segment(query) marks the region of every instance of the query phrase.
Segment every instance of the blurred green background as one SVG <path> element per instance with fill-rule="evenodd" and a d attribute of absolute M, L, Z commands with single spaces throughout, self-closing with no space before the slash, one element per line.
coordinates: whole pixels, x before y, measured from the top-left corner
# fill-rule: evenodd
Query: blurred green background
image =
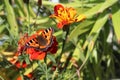
<path fill-rule="evenodd" d="M 64 48 L 63 54 L 61 59 L 62 65 L 65 65 L 65 69 L 61 73 L 59 70 L 55 72 L 52 72 L 48 71 L 49 75 L 50 74 L 48 78 L 40 78 L 40 80 L 47 80 L 45 79 L 52 80 L 109 80 L 120 79 L 120 1 L 118 0 L 61 0 L 58 2 L 62 4 L 66 7 L 72 7 L 76 9 L 77 11 L 77 15 L 82 14 L 86 15 L 87 19 L 81 22 L 75 23 L 74 23 L 70 26 L 70 30 L 68 38 Z M 53 27 L 55 31 L 54 34 L 56 37 L 59 43 L 57 52 L 53 58 L 55 59 L 59 56 L 62 49 L 62 40 L 64 36 L 63 31 L 57 28 L 56 24 L 56 20 L 49 18 L 49 16 L 53 13 L 54 7 L 57 3 L 56 3 L 51 0 L 39 0 L 40 1 L 38 4 L 38 0 L 2 0 L 0 2 L 0 79 L 7 80 L 12 80 L 9 78 L 11 75 L 13 79 L 18 76 L 12 76 L 18 72 L 13 69 L 14 68 L 11 69 L 10 63 L 6 61 L 13 56 L 17 49 L 17 41 L 19 40 L 20 36 L 27 32 L 30 35 L 34 33 L 38 30 L 42 28 L 46 28 Z M 58 76 L 52 77 L 56 74 Z M 77 64 L 77 67 L 73 66 Z M 49 65 L 47 68 L 50 69 Z M 75 62 L 72 60 L 74 58 Z M 44 76 L 46 75 L 42 75 L 40 77 Z M 29 4 L 26 2 L 29 1 Z"/>

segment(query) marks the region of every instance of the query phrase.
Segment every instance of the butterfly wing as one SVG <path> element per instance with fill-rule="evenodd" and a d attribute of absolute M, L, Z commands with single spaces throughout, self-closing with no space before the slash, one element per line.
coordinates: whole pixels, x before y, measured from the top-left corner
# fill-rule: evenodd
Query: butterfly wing
<path fill-rule="evenodd" d="M 51 46 L 52 42 L 52 36 L 53 32 L 54 32 L 52 28 L 48 28 L 48 29 L 41 30 L 36 33 L 38 34 L 33 35 L 29 38 L 27 44 L 26 42 L 26 46 L 34 48 L 41 50 L 45 50 L 49 47 Z"/>
<path fill-rule="evenodd" d="M 52 42 L 52 38 L 53 30 L 52 28 L 47 28 L 49 29 L 45 29 L 42 33 L 39 33 L 42 35 L 38 35 L 37 40 L 38 40 L 39 48 L 40 49 L 46 49 L 51 46 Z"/>

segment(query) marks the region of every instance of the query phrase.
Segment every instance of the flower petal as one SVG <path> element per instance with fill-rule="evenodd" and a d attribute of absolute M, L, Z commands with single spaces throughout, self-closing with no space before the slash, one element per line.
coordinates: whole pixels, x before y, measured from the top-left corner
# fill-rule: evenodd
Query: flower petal
<path fill-rule="evenodd" d="M 57 25 L 59 29 L 62 29 L 64 25 L 63 25 L 60 21 Z"/>
<path fill-rule="evenodd" d="M 78 16 L 75 20 L 75 22 L 78 22 L 83 20 L 86 19 L 86 16 L 82 14 Z"/>
<path fill-rule="evenodd" d="M 18 61 L 15 63 L 16 68 L 17 67 L 18 68 L 23 68 L 27 67 L 27 65 L 25 61 L 22 62 L 22 63 Z"/>
<path fill-rule="evenodd" d="M 77 13 L 75 9 L 71 7 L 67 8 L 60 4 L 57 4 L 54 8 L 54 15 L 53 13 L 50 17 L 52 18 L 53 17 L 57 19 L 58 21 L 57 26 L 59 29 L 63 29 L 62 28 L 66 26 L 64 25 L 68 25 L 72 23 L 81 21 L 87 17 L 84 15 L 79 15 L 77 18 L 76 15 Z"/>
<path fill-rule="evenodd" d="M 41 60 L 45 58 L 46 54 L 47 53 L 39 50 L 35 50 L 35 48 L 28 48 L 26 52 L 27 52 L 28 55 L 29 53 L 30 59 L 31 60 Z"/>
<path fill-rule="evenodd" d="M 63 10 L 64 8 L 64 6 L 60 4 L 58 4 L 54 7 L 54 11 L 55 15 L 58 15 L 58 10 Z"/>
<path fill-rule="evenodd" d="M 71 7 L 67 9 L 67 10 L 70 20 L 74 19 L 74 18 L 76 14 L 76 10 L 73 8 Z"/>
<path fill-rule="evenodd" d="M 33 60 L 43 60 L 45 58 L 46 54 L 45 52 L 35 52 L 32 54 L 30 54 L 30 59 Z"/>

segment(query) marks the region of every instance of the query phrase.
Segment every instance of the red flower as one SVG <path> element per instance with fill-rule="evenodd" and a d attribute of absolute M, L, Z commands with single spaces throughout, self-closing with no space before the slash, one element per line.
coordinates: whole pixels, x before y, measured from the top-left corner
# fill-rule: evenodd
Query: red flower
<path fill-rule="evenodd" d="M 50 17 L 56 18 L 58 21 L 58 25 L 57 23 L 58 28 L 62 29 L 62 28 L 66 26 L 64 25 L 68 25 L 72 23 L 81 21 L 86 18 L 86 16 L 82 14 L 80 15 L 76 15 L 76 10 L 73 8 L 72 7 L 66 8 L 62 5 L 61 4 L 57 4 L 56 6 L 55 4 L 54 11 L 54 15 L 53 13 Z"/>
<path fill-rule="evenodd" d="M 15 64 L 17 68 L 26 68 L 27 66 L 26 62 L 24 60 L 22 63 L 19 61 L 18 60 Z"/>
<path fill-rule="evenodd" d="M 30 58 L 30 60 L 43 60 L 45 58 L 46 54 L 46 52 L 43 52 L 39 50 L 37 50 L 34 48 L 27 48 L 26 53 L 29 54 Z"/>

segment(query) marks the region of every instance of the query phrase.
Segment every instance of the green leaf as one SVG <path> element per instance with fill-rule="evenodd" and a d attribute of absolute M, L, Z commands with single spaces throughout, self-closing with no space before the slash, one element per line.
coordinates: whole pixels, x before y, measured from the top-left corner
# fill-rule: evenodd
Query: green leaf
<path fill-rule="evenodd" d="M 89 35 L 87 40 L 85 42 L 83 46 L 84 50 L 88 44 L 90 44 L 89 47 L 91 51 L 93 47 L 96 39 L 101 29 L 104 25 L 106 22 L 108 18 L 108 14 L 101 14 L 100 16 L 94 25 Z"/>
<path fill-rule="evenodd" d="M 82 46 L 81 48 L 80 43 L 78 43 L 73 53 L 73 58 L 78 61 L 79 59 L 83 62 L 85 59 L 85 57 L 83 53 Z"/>
<path fill-rule="evenodd" d="M 0 10 L 2 10 L 4 6 L 2 5 L 4 4 L 0 5 Z"/>
<path fill-rule="evenodd" d="M 4 31 L 5 27 L 3 27 L 7 25 L 0 25 L 0 33 L 2 33 Z"/>
<path fill-rule="evenodd" d="M 113 5 L 114 4 L 118 2 L 118 0 L 106 0 L 99 10 L 98 11 L 98 12 L 102 12 L 106 9 Z"/>
<path fill-rule="evenodd" d="M 95 15 L 95 14 L 103 12 L 103 11 L 114 4 L 118 2 L 118 0 L 106 0 L 104 3 L 100 3 L 95 6 L 91 9 L 84 13 L 87 17 L 89 17 Z"/>
<path fill-rule="evenodd" d="M 104 4 L 102 3 L 100 3 L 98 4 L 89 10 L 84 13 L 85 16 L 86 14 L 86 17 L 90 17 L 96 14 L 101 6 L 102 5 Z"/>
<path fill-rule="evenodd" d="M 62 29 L 61 31 L 58 31 L 54 33 L 55 36 L 60 37 L 62 36 L 59 36 L 63 33 Z"/>
<path fill-rule="evenodd" d="M 69 36 L 68 40 L 72 40 L 76 37 L 86 32 L 86 31 L 90 30 L 91 27 L 89 26 L 91 25 L 95 22 L 91 21 L 85 20 L 87 21 L 85 21 L 81 23 L 77 26 L 76 27 L 74 30 L 73 29 Z"/>
<path fill-rule="evenodd" d="M 27 16 L 27 10 L 25 6 L 22 5 L 24 4 L 22 0 L 15 0 L 16 3 L 19 8 L 18 9 L 19 12 L 22 12 L 24 16 Z"/>
<path fill-rule="evenodd" d="M 7 16 L 6 16 L 9 24 L 10 26 L 10 31 L 12 35 L 13 33 L 14 37 L 17 37 L 18 35 L 18 27 L 15 17 L 14 11 L 10 4 L 9 5 L 9 0 L 4 0 L 5 7 L 6 13 L 7 11 Z"/>
<path fill-rule="evenodd" d="M 24 74 L 25 75 L 26 75 L 30 73 L 39 66 L 38 65 L 35 61 L 32 66 L 26 68 Z"/>
<path fill-rule="evenodd" d="M 117 5 L 113 8 L 113 12 L 112 19 L 114 30 L 118 41 L 120 44 L 120 21 L 119 23 L 120 17 L 120 10 L 118 6 Z"/>
<path fill-rule="evenodd" d="M 55 58 L 51 55 L 47 54 L 47 57 L 54 63 L 56 63 Z"/>

